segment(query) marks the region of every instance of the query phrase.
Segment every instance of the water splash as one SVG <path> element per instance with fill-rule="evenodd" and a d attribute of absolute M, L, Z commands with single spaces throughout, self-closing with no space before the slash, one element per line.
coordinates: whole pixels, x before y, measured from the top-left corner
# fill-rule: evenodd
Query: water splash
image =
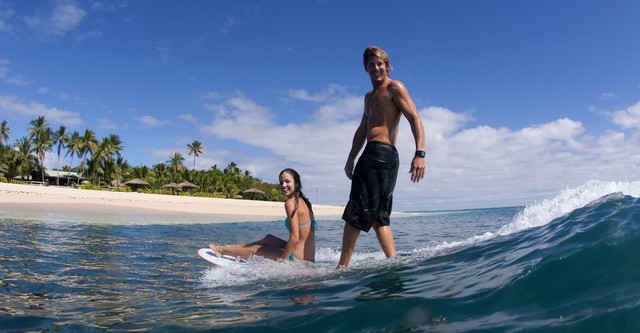
<path fill-rule="evenodd" d="M 513 222 L 502 227 L 497 233 L 499 235 L 508 235 L 523 230 L 544 225 L 579 208 L 583 207 L 596 200 L 612 193 L 620 193 L 634 197 L 640 197 L 640 182 L 608 182 L 595 180 L 591 180 L 574 189 L 566 189 L 557 196 L 550 199 L 546 199 L 539 203 L 531 206 L 527 206 L 519 215 L 515 217 Z"/>

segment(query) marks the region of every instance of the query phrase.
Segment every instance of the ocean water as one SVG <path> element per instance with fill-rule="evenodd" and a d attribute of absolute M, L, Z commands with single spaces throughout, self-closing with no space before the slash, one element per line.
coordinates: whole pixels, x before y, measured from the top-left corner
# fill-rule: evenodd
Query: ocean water
<path fill-rule="evenodd" d="M 399 256 L 393 259 L 383 258 L 374 233 L 361 235 L 349 270 L 336 270 L 343 224 L 340 220 L 320 220 L 317 236 L 317 263 L 312 265 L 251 259 L 252 272 L 217 268 L 198 258 L 195 251 L 213 241 L 220 243 L 247 242 L 271 233 L 285 237 L 282 221 L 205 224 L 195 216 L 148 214 L 108 216 L 107 212 L 83 216 L 59 213 L 32 215 L 0 203 L 0 332 L 409 332 L 640 332 L 640 184 L 592 181 L 531 206 L 503 208 L 419 213 L 391 220 Z"/>

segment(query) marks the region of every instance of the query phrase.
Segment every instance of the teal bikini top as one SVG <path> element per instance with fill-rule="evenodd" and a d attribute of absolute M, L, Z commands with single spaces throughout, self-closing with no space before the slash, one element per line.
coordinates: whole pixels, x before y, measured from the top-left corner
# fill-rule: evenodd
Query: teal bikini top
<path fill-rule="evenodd" d="M 300 228 L 305 227 L 310 225 L 311 227 L 311 231 L 315 232 L 317 228 L 317 222 L 314 220 L 303 223 L 302 222 L 299 226 Z M 284 222 L 287 230 L 290 230 L 290 222 L 289 217 L 287 217 Z"/>

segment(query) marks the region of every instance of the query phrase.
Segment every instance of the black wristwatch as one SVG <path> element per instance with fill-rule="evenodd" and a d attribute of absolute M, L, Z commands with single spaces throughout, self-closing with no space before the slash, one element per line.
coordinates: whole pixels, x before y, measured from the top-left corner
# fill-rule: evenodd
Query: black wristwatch
<path fill-rule="evenodd" d="M 426 156 L 426 151 L 422 150 L 419 150 L 415 152 L 415 157 L 425 158 Z"/>

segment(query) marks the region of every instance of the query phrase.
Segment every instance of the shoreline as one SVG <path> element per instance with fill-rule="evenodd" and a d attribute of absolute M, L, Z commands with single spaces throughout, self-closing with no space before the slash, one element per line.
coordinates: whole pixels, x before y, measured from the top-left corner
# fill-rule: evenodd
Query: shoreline
<path fill-rule="evenodd" d="M 117 192 L 94 190 L 88 190 L 66 187 L 0 183 L 0 210 L 8 210 L 34 214 L 80 214 L 84 215 L 129 214 L 133 216 L 154 215 L 184 215 L 197 216 L 207 223 L 217 223 L 251 221 L 271 221 L 283 219 L 285 215 L 282 202 L 262 201 L 239 199 L 210 198 L 130 192 Z M 317 219 L 340 219 L 344 208 L 339 206 L 319 205 L 313 205 L 313 209 Z"/>

